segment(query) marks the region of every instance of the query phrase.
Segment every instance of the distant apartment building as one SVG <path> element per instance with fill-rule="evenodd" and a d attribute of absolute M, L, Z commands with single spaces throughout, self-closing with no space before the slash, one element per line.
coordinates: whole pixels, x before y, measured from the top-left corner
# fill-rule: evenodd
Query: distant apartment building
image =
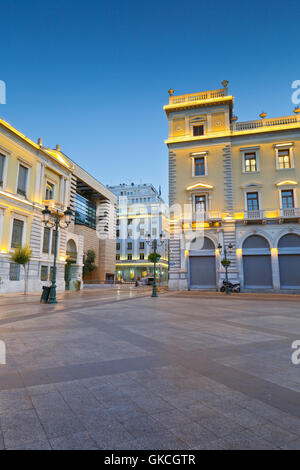
<path fill-rule="evenodd" d="M 159 245 L 157 250 L 161 257 L 157 265 L 157 277 L 161 283 L 166 283 L 168 278 L 168 242 L 169 224 L 168 209 L 161 197 L 159 192 L 150 184 L 133 184 L 129 185 L 123 184 L 108 187 L 118 198 L 116 234 L 116 280 L 132 281 L 140 279 L 153 277 L 153 264 L 148 261 L 149 254 L 153 251 L 149 240 L 157 239 Z M 164 242 L 160 245 L 159 239 Z"/>
<path fill-rule="evenodd" d="M 234 282 L 240 281 L 243 290 L 283 290 L 300 289 L 300 196 L 299 192 L 300 176 L 300 109 L 296 107 L 293 115 L 268 119 L 266 113 L 261 113 L 258 120 L 239 122 L 233 112 L 234 97 L 228 92 L 227 81 L 223 81 L 221 89 L 174 96 L 174 90 L 169 90 L 169 103 L 164 107 L 169 123 L 169 135 L 166 142 L 169 152 L 170 255 L 170 270 L 169 289 L 218 289 L 225 275 L 222 263 L 225 247 L 230 261 L 229 279 Z M 173 205 L 182 208 L 181 213 L 172 209 Z"/>

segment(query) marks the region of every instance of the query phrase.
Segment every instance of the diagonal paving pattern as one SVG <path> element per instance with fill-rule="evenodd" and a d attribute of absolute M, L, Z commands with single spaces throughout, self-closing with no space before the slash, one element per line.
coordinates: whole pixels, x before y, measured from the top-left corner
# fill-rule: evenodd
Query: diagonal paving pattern
<path fill-rule="evenodd" d="M 300 320 L 298 298 L 285 300 L 243 299 L 170 293 L 166 293 L 155 300 L 146 292 L 111 292 L 71 297 L 56 306 L 40 305 L 36 299 L 31 306 L 8 302 L 8 310 L 2 298 L 0 305 L 0 338 L 7 343 L 7 365 L 0 365 L 0 449 L 251 449 L 300 449 L 300 367 L 291 363 L 291 342 L 300 338 Z"/>

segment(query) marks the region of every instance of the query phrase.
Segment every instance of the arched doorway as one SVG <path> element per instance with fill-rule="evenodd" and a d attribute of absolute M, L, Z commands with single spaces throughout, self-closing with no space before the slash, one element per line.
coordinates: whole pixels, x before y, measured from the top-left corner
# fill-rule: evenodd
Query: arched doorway
<path fill-rule="evenodd" d="M 290 233 L 281 237 L 278 243 L 278 259 L 279 263 L 280 285 L 280 289 L 300 289 L 300 236 L 296 234 Z"/>
<path fill-rule="evenodd" d="M 77 268 L 76 264 L 77 260 L 77 249 L 75 241 L 71 239 L 67 241 L 66 254 L 65 275 L 66 290 L 70 290 L 70 283 L 72 279 L 76 279 L 77 275 Z"/>
<path fill-rule="evenodd" d="M 216 289 L 216 271 L 215 248 L 214 244 L 208 237 L 199 237 L 194 239 L 190 242 L 189 261 L 189 271 L 190 289 Z"/>
<path fill-rule="evenodd" d="M 255 289 L 269 289 L 273 287 L 272 277 L 271 256 L 269 243 L 265 238 L 259 235 L 251 235 L 243 242 L 243 262 L 244 284 L 244 288 Z"/>

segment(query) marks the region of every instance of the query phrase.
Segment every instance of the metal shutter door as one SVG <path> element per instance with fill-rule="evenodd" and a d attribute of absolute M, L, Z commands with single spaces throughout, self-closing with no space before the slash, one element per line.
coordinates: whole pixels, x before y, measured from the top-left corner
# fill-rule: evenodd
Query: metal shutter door
<path fill-rule="evenodd" d="M 215 256 L 194 256 L 189 258 L 190 260 L 190 282 L 191 288 L 216 288 L 216 273 Z"/>
<path fill-rule="evenodd" d="M 286 255 L 279 255 L 279 260 L 280 282 L 280 287 L 283 289 L 300 288 L 300 255 L 298 254 L 292 255 L 294 254 L 288 254 Z"/>
<path fill-rule="evenodd" d="M 243 258 L 244 280 L 244 284 L 245 288 L 272 288 L 272 280 L 271 259 L 270 255 L 244 255 Z"/>

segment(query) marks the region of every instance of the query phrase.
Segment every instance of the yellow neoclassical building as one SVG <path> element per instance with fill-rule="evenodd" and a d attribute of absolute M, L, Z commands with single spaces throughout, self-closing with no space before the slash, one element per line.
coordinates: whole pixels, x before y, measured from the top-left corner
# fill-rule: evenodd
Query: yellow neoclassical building
<path fill-rule="evenodd" d="M 46 204 L 62 211 L 69 205 L 71 177 L 73 169 L 72 165 L 58 148 L 54 150 L 44 148 L 40 139 L 38 143 L 33 142 L 5 121 L 0 118 L 0 293 L 23 291 L 24 273 L 20 266 L 10 262 L 10 254 L 16 246 L 29 245 L 32 251 L 32 257 L 29 264 L 27 274 L 29 291 L 40 291 L 43 284 L 51 279 L 51 271 L 53 264 L 53 257 L 54 237 L 52 228 L 44 228 L 42 224 L 42 211 Z M 61 229 L 59 233 L 58 248 L 57 285 L 58 289 L 65 289 L 65 265 L 69 239 L 75 242 L 78 247 L 82 246 L 79 235 L 72 234 L 66 229 Z M 77 269 L 81 273 L 82 263 L 82 249 L 79 255 Z"/>
<path fill-rule="evenodd" d="M 300 289 L 300 122 L 300 109 L 295 109 L 294 115 L 277 118 L 267 118 L 266 113 L 261 113 L 258 120 L 239 122 L 233 111 L 234 97 L 228 92 L 228 82 L 223 80 L 221 89 L 175 96 L 173 90 L 169 90 L 169 103 L 164 107 L 169 123 L 169 135 L 166 141 L 169 151 L 169 199 L 171 214 L 170 271 L 169 288 L 174 289 L 218 289 L 224 278 L 224 269 L 221 263 L 226 248 L 230 260 L 229 277 L 232 282 L 240 282 L 243 290 L 260 289 L 277 290 Z"/>

